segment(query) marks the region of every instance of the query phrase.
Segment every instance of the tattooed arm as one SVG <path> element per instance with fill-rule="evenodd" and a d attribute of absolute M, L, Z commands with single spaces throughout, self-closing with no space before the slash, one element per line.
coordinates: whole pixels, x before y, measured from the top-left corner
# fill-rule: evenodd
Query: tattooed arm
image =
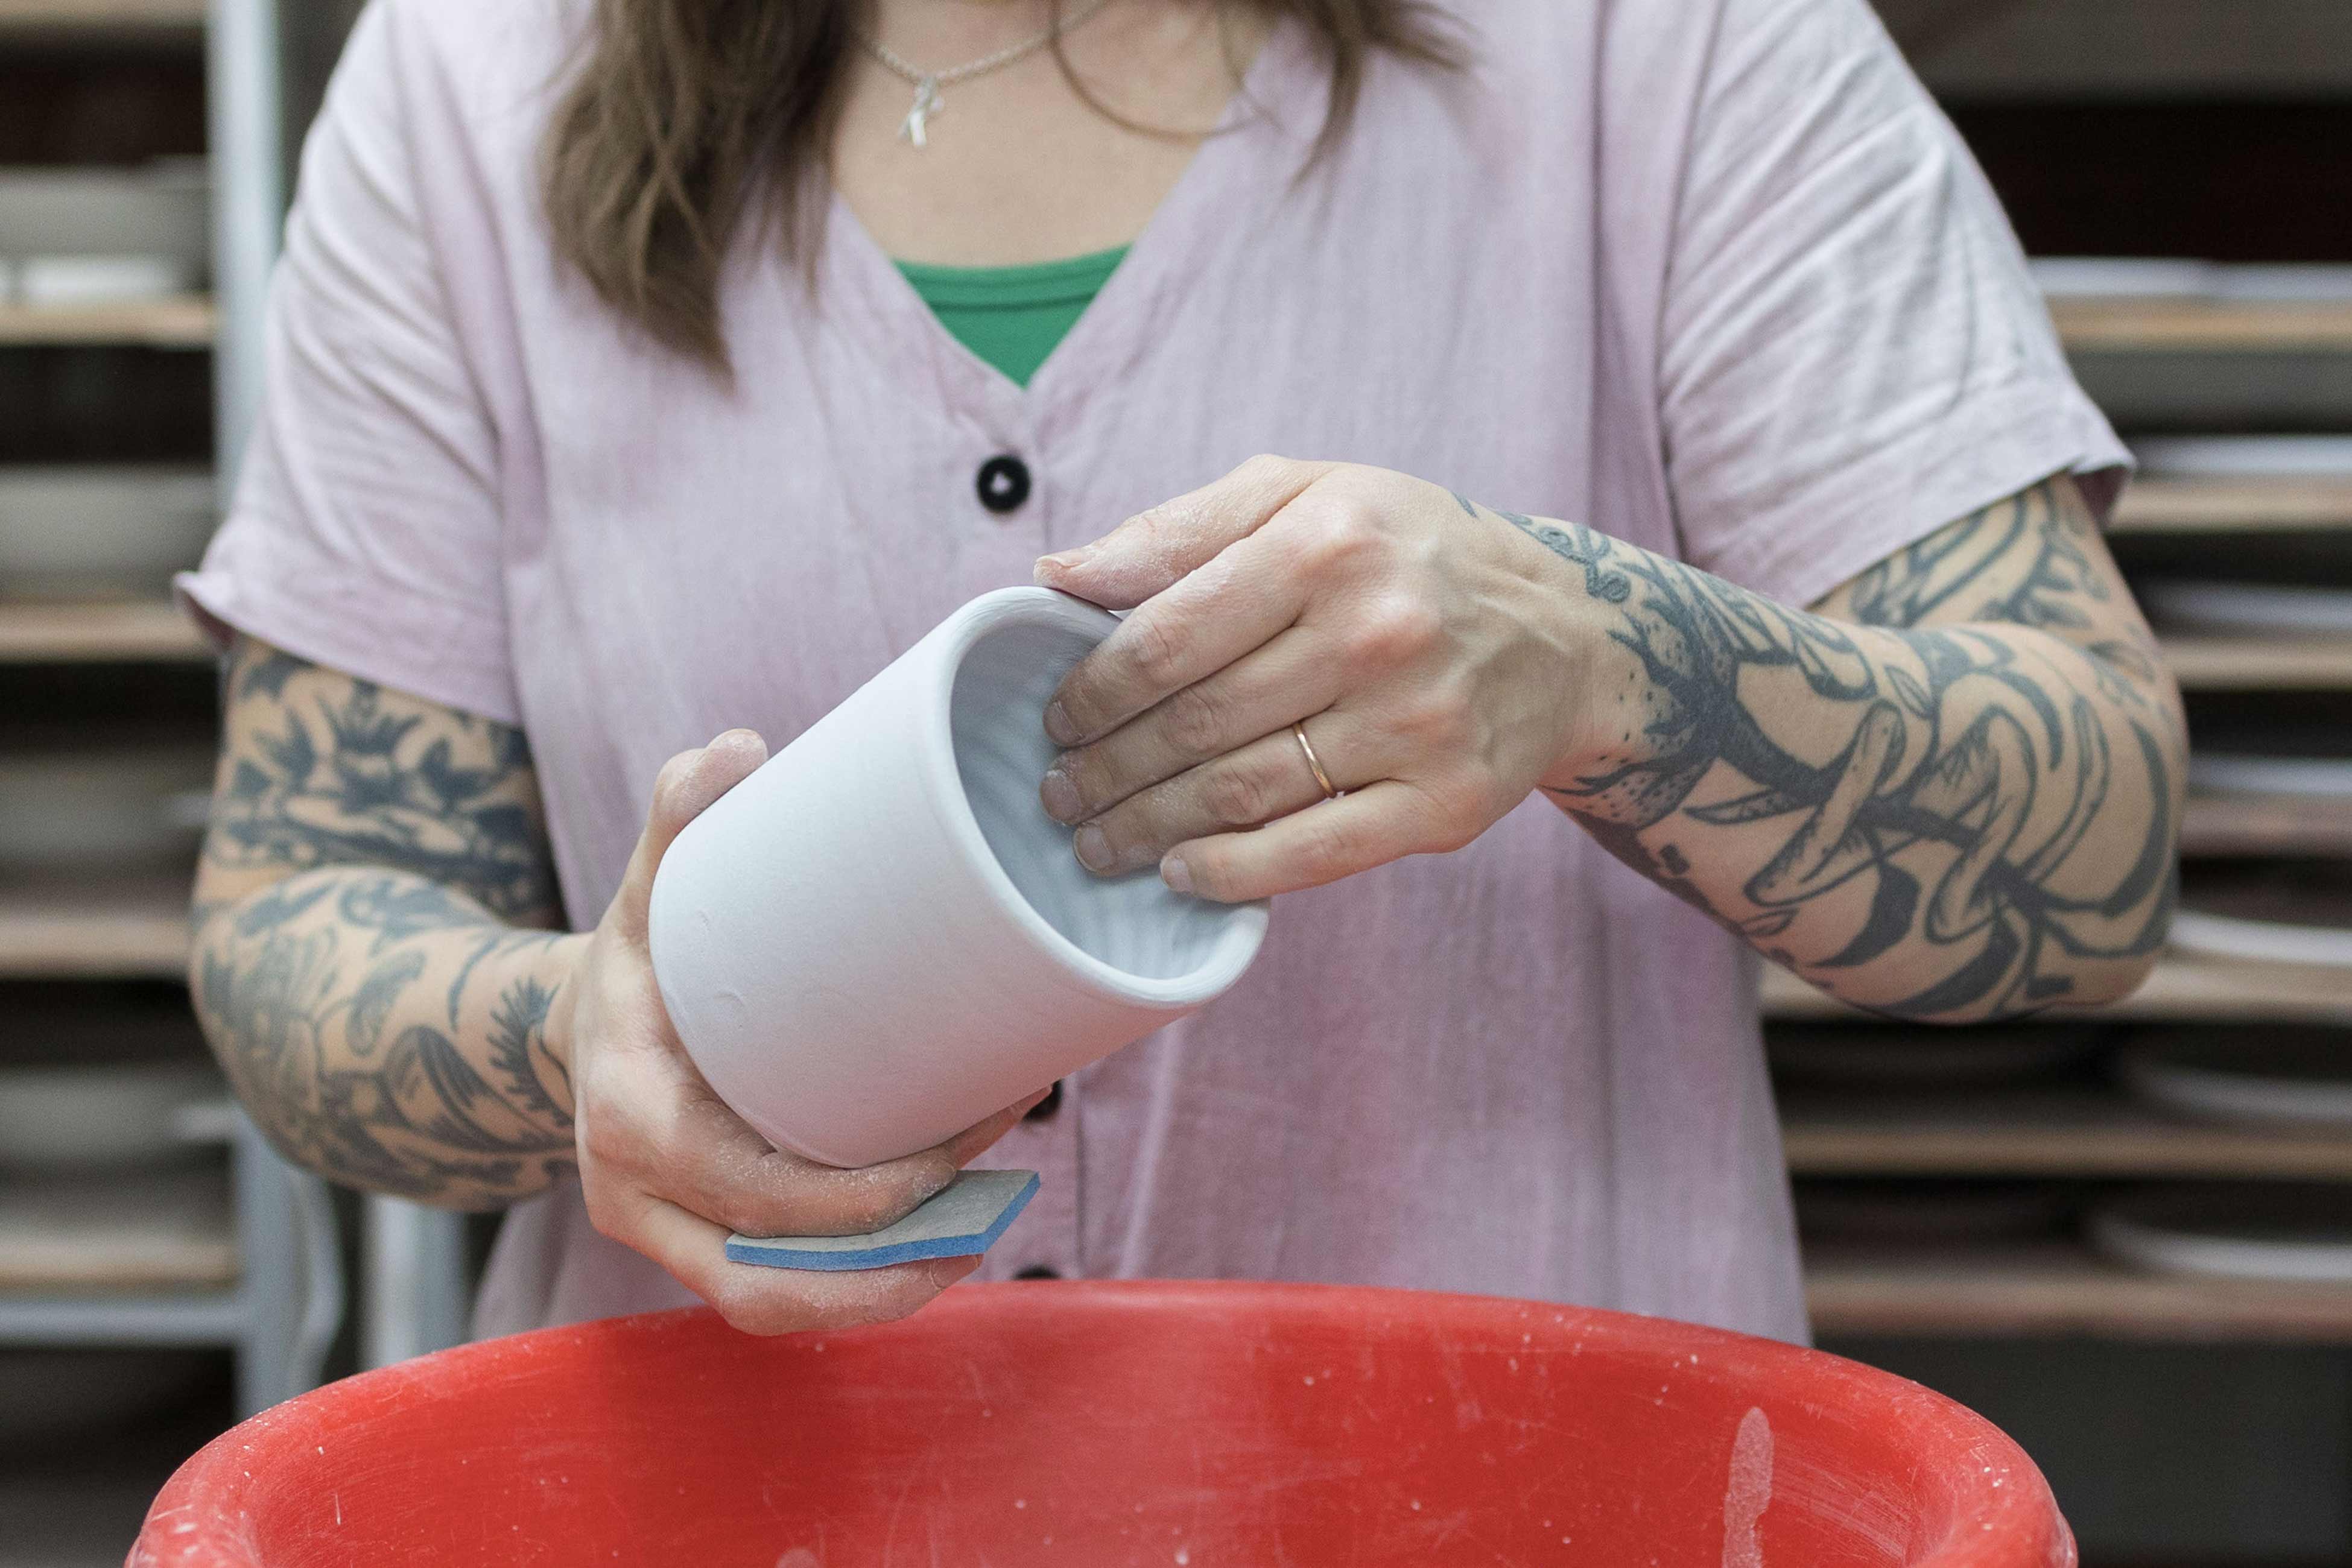
<path fill-rule="evenodd" d="M 2052 1004 L 2107 1002 L 2131 990 L 2153 962 L 2169 920 L 2186 745 L 2178 694 L 2072 480 L 2061 477 L 1951 525 L 1874 567 L 1804 612 L 1585 528 L 1503 516 L 1578 570 L 1580 593 L 1608 611 L 1602 682 L 1627 694 L 1548 793 L 1622 859 L 1729 925 L 1774 959 L 1840 998 L 1902 1018 L 1958 1022 L 2015 1016 Z"/>
<path fill-rule="evenodd" d="M 765 758 L 759 737 L 734 730 L 666 767 L 620 890 L 593 933 L 564 935 L 531 760 L 519 732 L 242 641 L 227 664 L 226 742 L 198 886 L 192 976 L 202 1024 L 245 1103 L 288 1156 L 335 1179 L 446 1207 L 495 1207 L 537 1192 L 577 1166 L 591 1222 L 661 1265 L 741 1329 L 769 1333 L 877 1321 L 914 1311 L 977 1260 L 912 1263 L 861 1274 L 805 1274 L 728 1263 L 727 1234 L 857 1234 L 890 1224 L 937 1191 L 1026 1110 L 1016 1106 L 936 1149 L 864 1171 L 835 1171 L 772 1149 L 711 1093 L 678 1045 L 654 983 L 645 941 L 647 894 L 664 851 L 691 820 Z"/>
<path fill-rule="evenodd" d="M 1259 458 L 1202 490 L 1142 513 L 1095 545 L 1039 562 L 1039 580 L 1132 613 L 1064 683 L 1045 724 L 1066 750 L 1040 790 L 1087 866 L 1109 873 L 1158 862 L 1171 885 L 1221 899 L 1253 899 L 1329 881 L 1405 855 L 1460 848 L 1539 787 L 1627 862 L 1838 998 L 1901 1017 L 1961 1022 L 2119 997 L 2145 975 L 2167 927 L 2185 745 L 2178 697 L 2072 480 L 2061 477 L 1943 529 L 1803 611 L 1589 528 L 1495 511 L 1406 476 L 1365 467 Z"/>
<path fill-rule="evenodd" d="M 336 674 L 248 639 L 239 643 L 225 674 L 226 742 L 197 888 L 197 934 L 191 970 L 200 1018 L 241 1097 L 289 1157 L 344 1182 L 455 1207 L 492 1207 L 539 1190 L 572 1162 L 572 1085 L 548 1039 L 549 1013 L 586 938 L 559 935 L 561 914 L 530 754 L 518 731 Z"/>

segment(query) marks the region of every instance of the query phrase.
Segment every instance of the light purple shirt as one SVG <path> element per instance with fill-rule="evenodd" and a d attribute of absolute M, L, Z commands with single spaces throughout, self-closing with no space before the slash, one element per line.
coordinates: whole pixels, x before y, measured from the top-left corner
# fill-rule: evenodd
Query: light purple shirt
<path fill-rule="evenodd" d="M 272 308 L 269 401 L 233 514 L 187 593 L 211 615 L 323 664 L 528 730 L 571 920 L 593 925 L 615 890 L 662 759 L 738 724 L 785 743 L 964 601 L 1261 451 L 1399 468 L 1498 506 L 1585 522 L 1801 604 L 1938 526 L 2063 469 L 2095 476 L 2104 500 L 2125 454 L 2071 381 L 2012 237 L 1975 167 L 1860 0 L 1463 0 L 1479 64 L 1462 79 L 1378 62 L 1337 156 L 1295 182 L 1326 100 L 1320 60 L 1296 26 L 1276 31 L 1236 103 L 1104 290 L 1024 392 L 958 345 L 844 207 L 831 213 L 814 298 L 783 259 L 745 246 L 724 283 L 734 386 L 648 346 L 553 259 L 534 187 L 540 137 L 587 8 L 580 0 L 380 0 L 362 21 L 310 145 Z M 1078 1075 L 1057 1114 L 1009 1135 L 990 1163 L 1038 1167 L 1045 1186 L 987 1270 L 1360 1281 L 1589 1302 L 1801 1339 L 1806 1324 L 1785 1180 L 1759 1039 L 1756 961 L 1718 928 L 1614 862 L 1550 806 L 1528 802 L 1470 848 L 1281 900 L 1263 960 L 1207 1012 Z M 509 1216 L 478 1312 L 487 1333 L 686 1301 L 659 1268 L 593 1232 L 570 1181 Z M 1029 465 L 1035 492 L 1009 516 L 982 507 L 974 473 L 1000 452 Z"/>

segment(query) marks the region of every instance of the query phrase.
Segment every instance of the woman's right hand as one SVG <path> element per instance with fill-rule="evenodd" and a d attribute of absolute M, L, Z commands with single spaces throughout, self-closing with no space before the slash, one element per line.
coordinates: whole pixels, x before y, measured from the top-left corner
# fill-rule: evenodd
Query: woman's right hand
<path fill-rule="evenodd" d="M 589 1217 L 598 1230 L 656 1260 L 741 1331 L 767 1334 L 842 1327 L 904 1317 L 979 1267 L 977 1258 L 930 1260 L 866 1271 L 797 1271 L 732 1263 L 723 1254 L 729 1232 L 762 1236 L 865 1234 L 892 1224 L 950 1183 L 962 1166 L 995 1143 L 1035 1101 L 1005 1110 L 939 1147 L 865 1170 L 836 1170 L 775 1149 L 721 1103 L 681 1049 L 656 985 L 646 943 L 647 905 L 656 872 L 667 847 L 687 824 L 767 759 L 764 742 L 749 730 L 734 730 L 666 764 L 656 785 L 648 820 L 620 889 L 595 932 L 585 940 L 550 1018 L 549 1040 L 572 1076 L 578 1163 Z"/>

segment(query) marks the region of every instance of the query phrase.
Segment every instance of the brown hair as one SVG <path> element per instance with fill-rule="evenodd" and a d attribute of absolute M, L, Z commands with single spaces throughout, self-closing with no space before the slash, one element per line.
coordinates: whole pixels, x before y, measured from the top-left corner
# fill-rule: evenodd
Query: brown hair
<path fill-rule="evenodd" d="M 723 369 L 728 358 L 717 298 L 719 272 L 734 238 L 759 205 L 790 247 L 800 237 L 802 177 L 823 161 L 838 109 L 845 58 L 853 44 L 850 0 L 596 0 L 590 55 L 552 119 L 546 145 L 543 192 L 556 248 L 607 303 L 666 344 Z M 1322 146 L 1330 147 L 1355 110 L 1370 54 L 1379 48 L 1439 66 L 1461 63 L 1459 46 L 1424 0 L 1245 0 L 1265 13 L 1298 18 L 1320 38 L 1328 56 L 1333 90 Z"/>

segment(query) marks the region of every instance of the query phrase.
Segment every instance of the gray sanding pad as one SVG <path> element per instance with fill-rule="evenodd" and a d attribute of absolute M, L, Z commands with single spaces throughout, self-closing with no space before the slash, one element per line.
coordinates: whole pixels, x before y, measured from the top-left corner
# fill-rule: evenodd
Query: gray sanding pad
<path fill-rule="evenodd" d="M 945 1188 L 896 1223 L 875 1233 L 845 1237 L 730 1238 L 725 1251 L 731 1261 L 782 1269 L 830 1271 L 873 1270 L 917 1260 L 983 1254 L 1003 1233 L 1038 1191 L 1041 1178 L 1032 1170 L 964 1171 Z"/>

